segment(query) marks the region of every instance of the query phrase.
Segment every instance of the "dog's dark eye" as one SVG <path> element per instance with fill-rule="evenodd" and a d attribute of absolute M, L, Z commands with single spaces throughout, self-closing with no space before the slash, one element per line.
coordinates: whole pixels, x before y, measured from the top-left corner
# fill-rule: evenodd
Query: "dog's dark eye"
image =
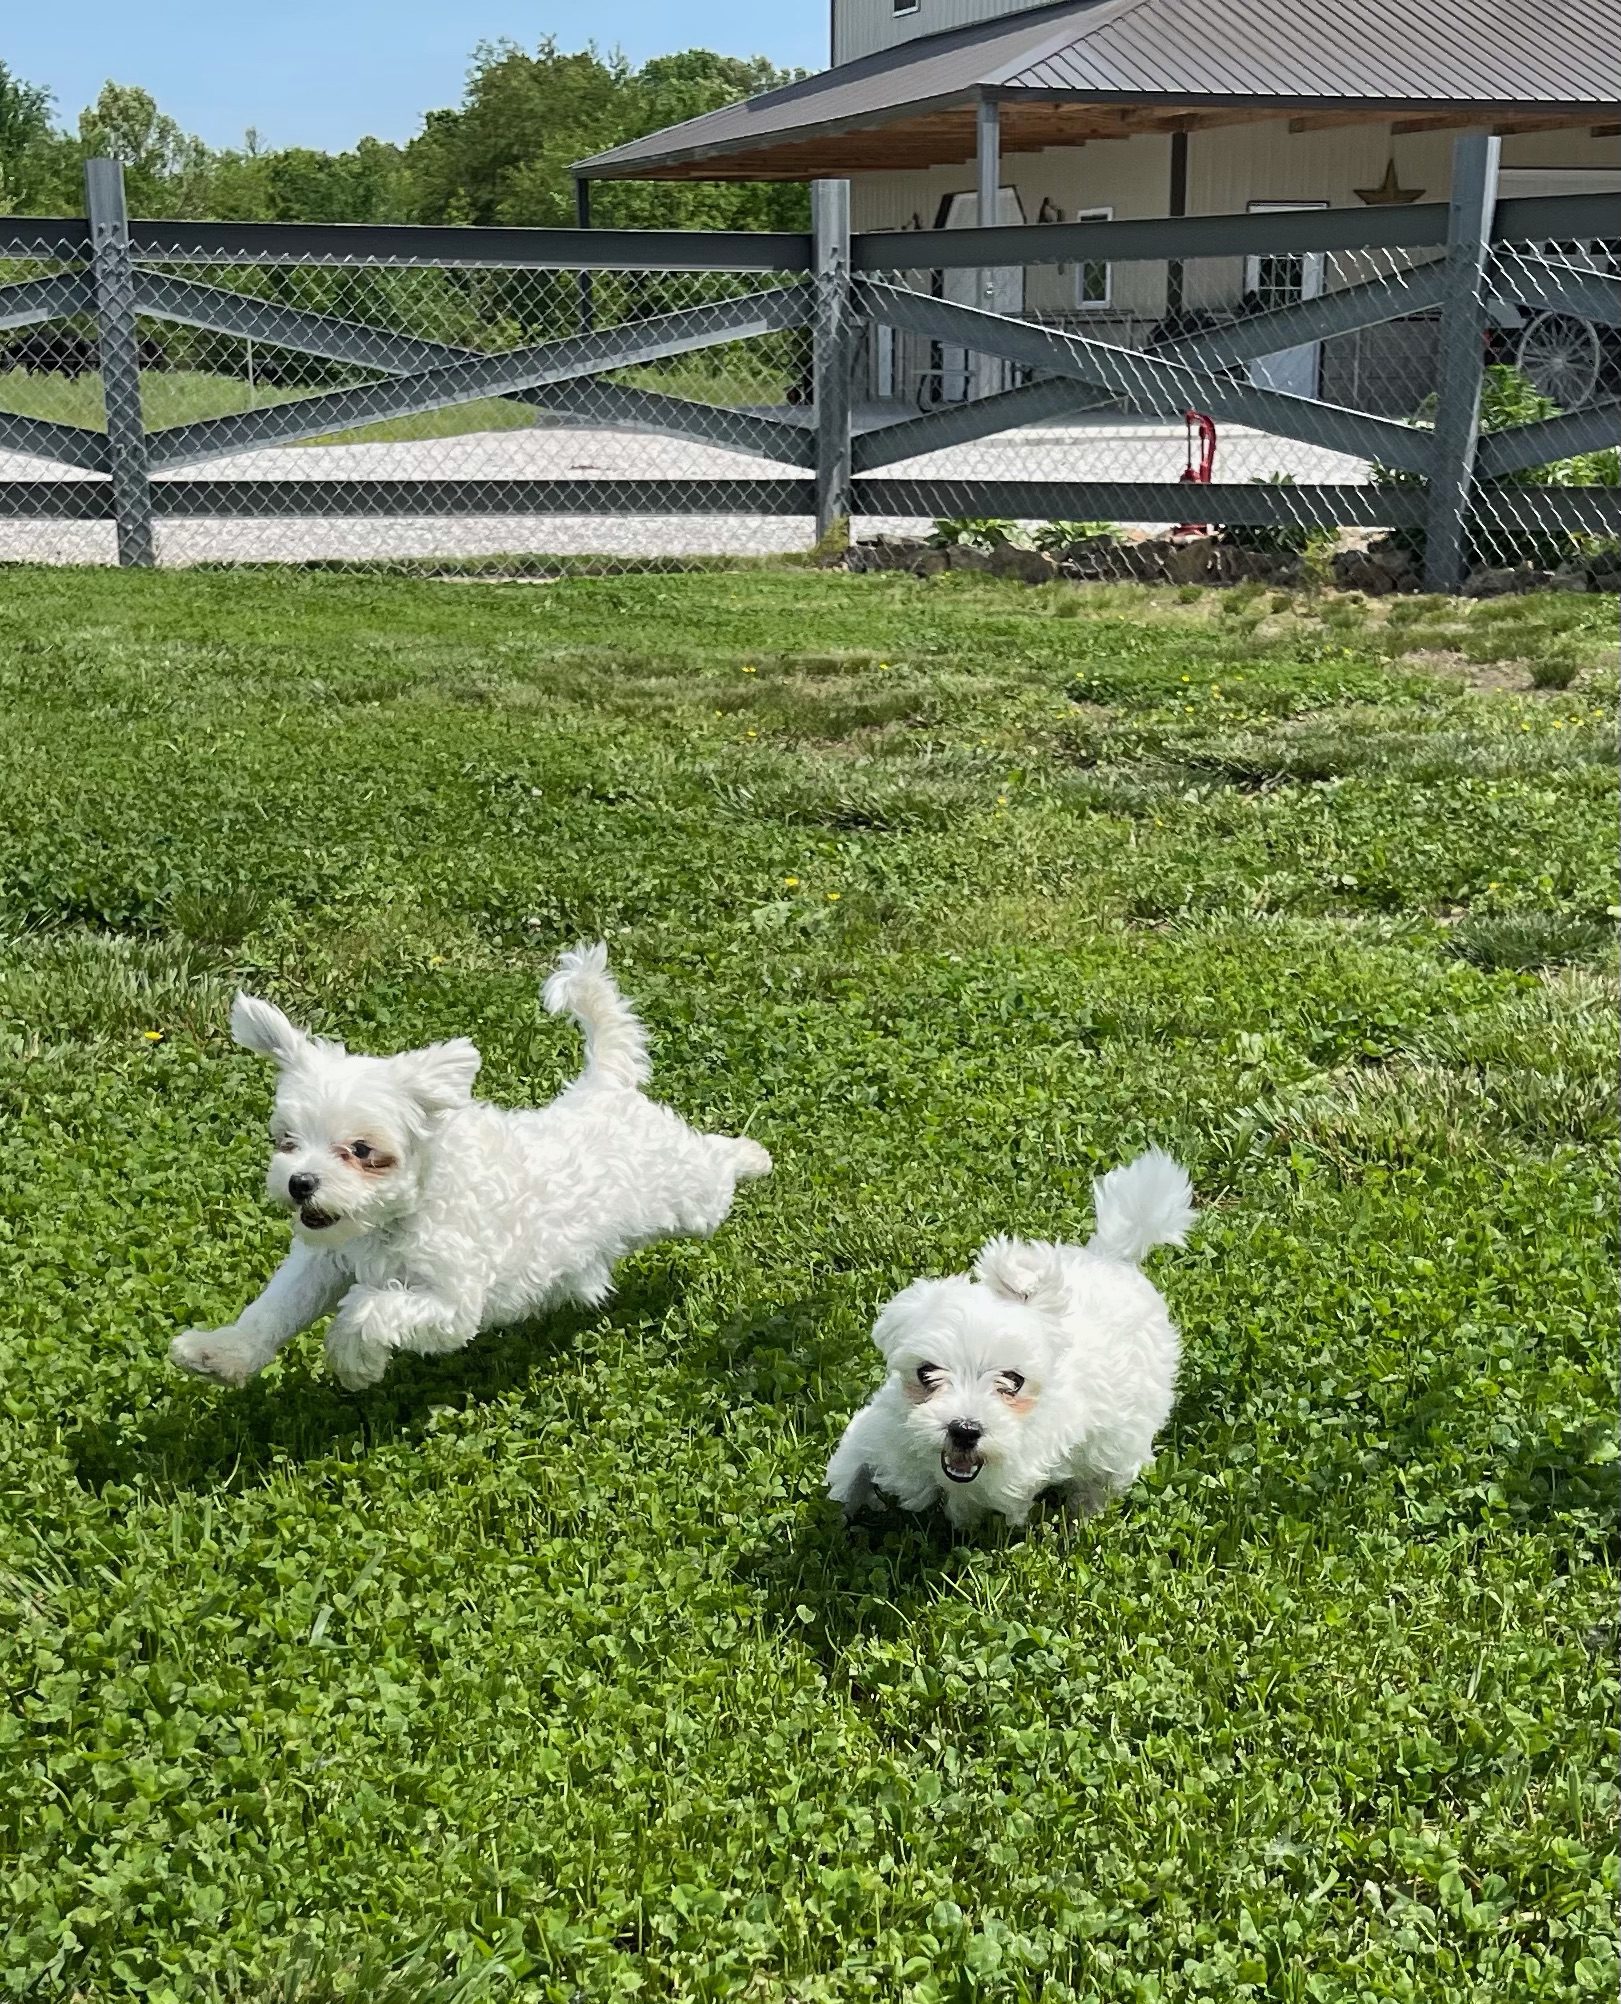
<path fill-rule="evenodd" d="M 942 1374 L 940 1368 L 930 1363 L 924 1363 L 919 1366 L 916 1373 L 917 1381 L 926 1388 L 933 1389 L 937 1381 Z"/>
<path fill-rule="evenodd" d="M 363 1140 L 355 1140 L 350 1145 L 350 1152 L 357 1161 L 366 1162 L 375 1152 L 371 1144 Z"/>
<path fill-rule="evenodd" d="M 276 1138 L 274 1142 L 276 1152 L 281 1153 L 294 1152 L 297 1143 L 290 1137 L 282 1136 Z"/>
<path fill-rule="evenodd" d="M 1015 1371 L 1008 1371 L 1001 1374 L 1000 1383 L 1002 1390 L 1009 1396 L 1015 1396 L 1024 1388 L 1025 1380 L 1023 1375 Z"/>

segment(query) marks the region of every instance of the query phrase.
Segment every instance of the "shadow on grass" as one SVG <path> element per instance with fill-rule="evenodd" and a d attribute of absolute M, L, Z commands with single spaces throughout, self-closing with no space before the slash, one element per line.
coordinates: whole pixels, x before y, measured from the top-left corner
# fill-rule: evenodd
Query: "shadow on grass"
<path fill-rule="evenodd" d="M 605 1311 L 569 1307 L 539 1320 L 484 1334 L 462 1351 L 443 1357 L 398 1356 L 380 1385 L 360 1393 L 346 1391 L 317 1365 L 313 1337 L 298 1338 L 271 1373 L 234 1392 L 179 1378 L 169 1402 L 138 1417 L 117 1413 L 79 1426 L 69 1441 L 77 1481 L 86 1489 L 98 1492 L 110 1484 L 155 1484 L 165 1488 L 237 1491 L 261 1483 L 278 1464 L 363 1456 L 386 1439 L 419 1435 L 435 1411 L 471 1407 L 523 1387 L 573 1356 L 576 1337 L 603 1320 Z M 663 1317 L 679 1285 L 679 1275 L 663 1270 L 623 1289 L 605 1313 L 609 1321 Z"/>

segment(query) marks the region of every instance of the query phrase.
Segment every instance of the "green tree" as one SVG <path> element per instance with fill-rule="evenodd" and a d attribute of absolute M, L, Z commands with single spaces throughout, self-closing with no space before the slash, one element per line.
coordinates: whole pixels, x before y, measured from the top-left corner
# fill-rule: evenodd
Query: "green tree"
<path fill-rule="evenodd" d="M 49 92 L 18 77 L 0 59 L 0 214 L 27 212 L 53 178 L 53 153 L 57 143 L 51 120 L 51 98 Z"/>
<path fill-rule="evenodd" d="M 185 132 L 173 118 L 161 112 L 147 90 L 108 81 L 94 104 L 79 115 L 78 149 L 81 158 L 110 157 L 123 162 L 128 205 L 132 215 L 162 217 L 207 214 L 213 156 L 202 140 Z"/>

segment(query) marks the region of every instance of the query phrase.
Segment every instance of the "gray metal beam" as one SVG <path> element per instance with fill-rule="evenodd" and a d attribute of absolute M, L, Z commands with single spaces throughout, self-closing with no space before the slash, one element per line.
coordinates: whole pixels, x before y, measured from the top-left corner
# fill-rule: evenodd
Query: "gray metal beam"
<path fill-rule="evenodd" d="M 1529 524 L 1540 531 L 1551 530 L 1610 538 L 1621 534 L 1621 487 L 1529 487 L 1476 484 L 1472 498 L 1471 521 L 1480 525 L 1522 529 Z"/>
<path fill-rule="evenodd" d="M 394 374 L 414 373 L 475 352 L 241 293 L 229 288 L 193 281 L 164 271 L 140 270 L 135 274 L 138 309 L 147 315 Z"/>
<path fill-rule="evenodd" d="M 1448 208 L 1444 203 L 1391 206 L 1020 226 L 1012 242 L 987 243 L 974 228 L 911 233 L 863 232 L 852 240 L 852 265 L 859 272 L 983 266 L 991 256 L 1024 266 L 1092 260 L 1172 260 L 1249 254 L 1438 247 L 1446 243 Z M 1492 234 L 1495 242 L 1605 239 L 1615 233 L 1614 196 L 1519 197 L 1500 202 Z M 897 246 L 904 245 L 906 264 L 897 264 Z"/>
<path fill-rule="evenodd" d="M 79 272 L 67 273 L 0 286 L 0 330 L 14 329 L 90 311 L 95 296 L 89 276 Z"/>
<path fill-rule="evenodd" d="M 1146 354 L 1023 322 L 1017 322 L 865 279 L 857 285 L 858 304 L 868 317 L 1057 374 L 1069 375 L 1166 414 L 1194 408 L 1273 434 L 1415 471 L 1427 471 L 1431 455 L 1431 435 L 1420 429 L 1312 400 L 1264 389 Z"/>
<path fill-rule="evenodd" d="M 515 267 L 565 270 L 803 272 L 811 268 L 809 237 L 800 233 L 594 229 L 493 228 L 450 226 L 172 221 L 140 221 L 131 225 L 132 251 L 141 262 Z"/>
<path fill-rule="evenodd" d="M 100 431 L 0 410 L 0 448 L 95 473 L 106 474 L 110 463 L 107 435 Z M 7 496 L 12 491 L 9 481 L 0 491 Z"/>
<path fill-rule="evenodd" d="M 1621 440 L 1621 399 L 1612 398 L 1598 404 L 1481 436 L 1475 460 L 1477 478 L 1491 480 L 1509 473 L 1616 446 Z"/>
<path fill-rule="evenodd" d="M 10 216 L 0 218 L 0 258 L 71 262 L 89 259 L 91 242 L 89 225 L 85 218 L 38 218 Z"/>
<path fill-rule="evenodd" d="M 1290 486 L 1165 482 L 1054 481 L 865 478 L 854 483 L 857 516 L 928 517 L 989 516 L 1008 520 L 1069 521 L 1178 522 L 1192 513 L 1214 524 L 1307 524 L 1351 527 L 1408 526 L 1422 520 L 1424 496 L 1421 488 L 1339 484 Z"/>
<path fill-rule="evenodd" d="M 626 387 L 597 378 L 583 378 L 524 393 L 518 400 L 549 412 L 561 412 L 605 427 L 655 432 L 678 438 L 693 439 L 723 449 L 801 467 L 813 467 L 817 453 L 811 428 L 738 410 Z"/>
<path fill-rule="evenodd" d="M 1262 357 L 1438 307 L 1443 293 L 1444 266 L 1438 259 L 1407 272 L 1371 279 L 1292 304 L 1248 316 L 1228 325 L 1190 336 L 1151 351 L 1192 367 L 1217 368 Z"/>
<path fill-rule="evenodd" d="M 811 517 L 815 503 L 814 481 L 786 476 L 759 480 L 573 481 L 400 480 L 220 481 L 162 478 L 153 483 L 154 510 L 159 517 L 228 518 L 602 514 L 748 514 Z M 980 515 L 1029 520 L 1174 521 L 1188 512 L 1189 487 L 1181 483 L 862 480 L 852 486 L 857 518 Z M 1223 523 L 1311 521 L 1327 525 L 1411 527 L 1423 519 L 1422 489 L 1337 485 L 1279 488 L 1212 484 L 1198 489 L 1200 515 Z M 1611 535 L 1621 532 L 1621 489 L 1478 488 L 1482 518 L 1522 523 L 1529 515 L 1543 528 Z M 3 488 L 7 519 L 106 520 L 113 514 L 110 482 L 104 479 L 7 481 Z"/>
<path fill-rule="evenodd" d="M 1621 327 L 1621 283 L 1614 276 L 1504 245 L 1493 254 L 1487 280 L 1494 299 L 1568 313 L 1612 327 Z"/>
<path fill-rule="evenodd" d="M 847 180 L 829 179 L 812 183 L 815 307 L 813 330 L 813 390 L 815 425 L 816 539 L 819 545 L 838 533 L 850 514 L 852 380 L 855 322 L 850 290 L 849 247 L 850 186 Z"/>
<path fill-rule="evenodd" d="M 810 517 L 814 508 L 814 482 L 807 477 L 697 480 L 486 480 L 482 479 L 274 480 L 202 480 L 167 477 L 153 482 L 154 512 L 162 518 L 236 519 L 592 515 L 745 515 Z M 110 483 L 103 481 L 7 481 L 3 488 L 5 519 L 106 520 L 114 513 Z"/>
<path fill-rule="evenodd" d="M 1466 517 L 1477 449 L 1488 315 L 1485 273 L 1496 196 L 1501 140 L 1483 130 L 1460 133 L 1452 148 L 1451 193 L 1438 364 L 1438 385 L 1426 528 L 1424 572 L 1426 588 L 1433 592 L 1455 590 L 1462 581 Z"/>
<path fill-rule="evenodd" d="M 772 476 L 760 478 L 638 480 L 590 479 L 207 480 L 163 479 L 153 484 L 160 515 L 246 518 L 284 516 L 349 517 L 608 515 L 715 515 L 812 516 L 815 502 L 814 482 L 806 477 Z"/>
<path fill-rule="evenodd" d="M 888 423 L 859 433 L 853 443 L 854 471 L 860 474 L 1040 421 L 1118 405 L 1116 395 L 1090 389 L 1069 377 L 1044 379 L 987 397 L 944 406 L 915 418 Z"/>
<path fill-rule="evenodd" d="M 917 232 L 864 232 L 852 239 L 852 265 L 857 272 L 982 267 L 991 261 L 1023 266 L 1093 260 L 1127 261 L 1229 256 L 1266 252 L 1333 251 L 1434 246 L 1445 242 L 1446 205 L 1435 203 L 1403 207 L 1271 212 L 1062 224 L 1020 225 L 993 241 L 977 227 Z"/>
<path fill-rule="evenodd" d="M 152 567 L 156 559 L 150 491 L 150 458 L 142 408 L 142 386 L 134 288 L 122 164 L 116 159 L 89 159 L 84 166 L 86 206 L 91 232 L 93 273 L 106 430 L 120 566 Z"/>
<path fill-rule="evenodd" d="M 37 479 L 6 480 L 0 486 L 0 517 L 7 522 L 18 520 L 111 520 L 114 512 L 110 479 L 104 477 L 90 480 Z"/>
<path fill-rule="evenodd" d="M 1510 197 L 1499 200 L 1491 226 L 1491 240 L 1500 243 L 1600 240 L 1614 237 L 1616 220 L 1615 197 L 1609 193 L 1542 197 Z"/>
<path fill-rule="evenodd" d="M 137 273 L 137 296 L 142 312 L 404 377 L 443 364 L 487 359 L 484 353 L 290 307 L 161 272 Z M 603 423 L 686 437 L 795 465 L 808 464 L 809 443 L 803 427 L 748 413 L 584 379 L 517 393 L 508 400 L 544 409 L 596 417 Z"/>
<path fill-rule="evenodd" d="M 805 324 L 810 307 L 805 287 L 778 288 L 506 353 L 456 362 L 380 382 L 322 394 L 159 431 L 151 439 L 153 466 L 172 467 L 276 443 L 287 443 L 467 402 L 527 390 Z"/>

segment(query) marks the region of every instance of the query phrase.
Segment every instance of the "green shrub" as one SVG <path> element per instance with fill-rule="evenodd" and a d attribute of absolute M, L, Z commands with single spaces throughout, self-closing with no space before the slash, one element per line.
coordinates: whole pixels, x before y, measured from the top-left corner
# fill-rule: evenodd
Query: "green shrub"
<path fill-rule="evenodd" d="M 936 518 L 929 540 L 936 547 L 965 547 L 989 551 L 1012 544 L 1018 539 L 1016 525 L 1011 522 L 994 518 L 963 518 Z"/>
<path fill-rule="evenodd" d="M 1081 544 L 1103 541 L 1119 542 L 1119 531 L 1116 524 L 1100 521 L 1051 521 L 1038 525 L 1032 538 L 1035 549 L 1053 554 L 1061 554 Z"/>

